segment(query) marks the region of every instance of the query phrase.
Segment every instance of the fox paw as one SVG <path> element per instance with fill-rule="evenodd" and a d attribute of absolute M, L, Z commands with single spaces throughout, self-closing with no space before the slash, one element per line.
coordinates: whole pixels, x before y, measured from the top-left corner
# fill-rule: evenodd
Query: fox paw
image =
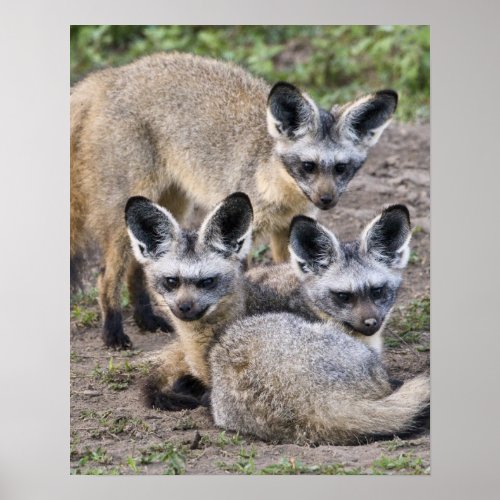
<path fill-rule="evenodd" d="M 129 349 L 132 347 L 132 343 L 129 337 L 124 333 L 123 328 L 121 313 L 113 311 L 110 311 L 106 314 L 103 332 L 103 339 L 106 346 L 117 349 Z"/>
<path fill-rule="evenodd" d="M 141 307 L 136 309 L 134 313 L 134 319 L 138 327 L 142 330 L 154 332 L 155 331 L 160 330 L 167 333 L 170 333 L 174 331 L 173 327 L 170 324 L 166 319 L 161 316 L 157 315 L 152 311 L 151 307 Z"/>

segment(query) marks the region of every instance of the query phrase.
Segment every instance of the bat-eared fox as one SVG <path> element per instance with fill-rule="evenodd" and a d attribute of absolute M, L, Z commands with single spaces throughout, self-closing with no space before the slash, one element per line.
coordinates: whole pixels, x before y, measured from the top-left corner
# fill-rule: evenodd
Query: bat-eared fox
<path fill-rule="evenodd" d="M 417 377 L 394 391 L 379 356 L 379 342 L 372 347 L 355 337 L 367 338 L 381 328 L 393 304 L 400 281 L 399 271 L 407 264 L 410 227 L 407 208 L 398 204 L 387 208 L 366 227 L 358 241 L 347 243 L 339 242 L 333 234 L 312 219 L 302 216 L 294 218 L 290 230 L 290 249 L 297 279 L 287 288 L 290 272 L 278 272 L 250 279 L 243 274 L 242 262 L 250 248 L 253 213 L 249 198 L 245 194 L 236 193 L 223 200 L 206 218 L 198 232 L 182 230 L 168 210 L 142 197 L 132 197 L 126 205 L 126 220 L 134 254 L 143 267 L 153 295 L 165 314 L 170 316 L 178 334 L 161 355 L 157 366 L 145 385 L 147 405 L 168 410 L 194 407 L 207 402 L 207 389 L 211 389 L 210 400 L 215 423 L 222 427 L 256 435 L 264 439 L 280 441 L 348 443 L 370 436 L 392 435 L 410 430 L 429 403 L 429 382 L 426 376 Z M 275 270 L 287 271 L 281 264 Z"/>
<path fill-rule="evenodd" d="M 291 218 L 316 206 L 325 210 L 334 206 L 389 122 L 397 106 L 397 94 L 391 90 L 382 90 L 328 110 L 322 109 L 305 93 L 289 83 L 279 82 L 272 87 L 233 64 L 185 54 L 169 53 L 145 57 L 127 66 L 102 70 L 90 75 L 73 87 L 71 95 L 71 254 L 73 263 L 77 262 L 89 240 L 101 246 L 103 263 L 100 279 L 100 303 L 103 314 L 103 338 L 107 346 L 130 347 L 130 340 L 123 330 L 120 297 L 121 286 L 126 274 L 136 323 L 145 330 L 171 330 L 169 323 L 154 311 L 140 266 L 131 259 L 122 215 L 127 199 L 135 195 L 142 195 L 167 208 L 179 220 L 192 202 L 207 209 L 234 191 L 244 191 L 250 196 L 255 209 L 254 231 L 270 234 L 273 257 L 276 262 L 287 260 L 287 236 Z"/>

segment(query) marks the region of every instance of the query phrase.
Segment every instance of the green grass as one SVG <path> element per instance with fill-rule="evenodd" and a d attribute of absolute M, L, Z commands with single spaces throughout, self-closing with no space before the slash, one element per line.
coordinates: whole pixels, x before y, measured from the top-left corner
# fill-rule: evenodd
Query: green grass
<path fill-rule="evenodd" d="M 417 252 L 415 250 L 411 250 L 409 257 L 409 261 L 408 259 L 409 264 L 414 265 L 418 265 L 416 264 L 420 263 L 421 259 Z"/>
<path fill-rule="evenodd" d="M 250 475 L 256 472 L 254 459 L 256 455 L 256 451 L 254 447 L 248 449 L 241 447 L 239 452 L 239 456 L 236 462 L 229 464 L 225 462 L 218 462 L 217 465 L 219 468 L 227 472 Z"/>
<path fill-rule="evenodd" d="M 405 308 L 400 308 L 393 312 L 391 319 L 389 321 L 387 330 L 391 334 L 385 336 L 385 345 L 388 347 L 398 347 L 402 344 L 418 344 L 421 340 L 421 332 L 428 332 L 430 329 L 430 296 L 425 296 L 412 300 Z M 419 346 L 419 350 L 428 350 L 428 346 Z"/>
<path fill-rule="evenodd" d="M 394 88 L 401 95 L 396 117 L 401 120 L 427 119 L 429 115 L 430 49 L 430 29 L 426 26 L 247 26 L 123 26 L 102 25 L 98 26 L 72 26 L 70 34 L 71 48 L 71 82 L 77 81 L 91 70 L 128 63 L 141 56 L 161 51 L 182 51 L 233 61 L 271 82 L 286 80 L 302 87 L 327 110 L 335 103 L 342 103 L 364 93 L 383 88 Z"/>
<path fill-rule="evenodd" d="M 92 376 L 97 380 L 104 384 L 109 388 L 115 391 L 126 390 L 135 378 L 137 371 L 144 374 L 147 373 L 146 364 L 136 365 L 131 365 L 127 358 L 123 363 L 115 364 L 112 357 L 110 357 L 107 368 L 102 368 L 98 365 L 92 370 Z"/>
<path fill-rule="evenodd" d="M 341 464 L 306 465 L 294 458 L 282 458 L 278 463 L 266 465 L 258 470 L 255 464 L 256 451 L 253 447 L 249 449 L 241 447 L 238 458 L 234 463 L 218 462 L 217 466 L 224 471 L 232 473 L 252 475 L 300 475 L 304 474 L 317 475 L 357 475 L 362 473 L 359 468 L 347 468 Z"/>
<path fill-rule="evenodd" d="M 152 432 L 150 426 L 140 418 L 134 418 L 126 416 L 115 416 L 111 410 L 99 412 L 85 410 L 80 413 L 80 419 L 86 421 L 91 421 L 97 426 L 90 430 L 91 437 L 95 439 L 100 439 L 104 436 L 118 437 L 120 435 L 125 435 L 133 437 L 140 436 L 144 434 L 148 434 Z"/>
<path fill-rule="evenodd" d="M 388 451 L 393 451 L 402 447 L 404 447 L 408 445 L 408 443 L 400 438 L 396 436 L 393 440 L 384 442 L 383 445 Z"/>
<path fill-rule="evenodd" d="M 417 475 L 428 474 L 429 472 L 428 468 L 424 468 L 421 457 L 417 457 L 410 453 L 402 453 L 397 457 L 389 457 L 383 454 L 376 460 L 372 464 L 372 473 L 377 475 L 381 474 L 385 474 L 389 472 L 403 472 L 412 475 Z"/>
<path fill-rule="evenodd" d="M 357 475 L 361 474 L 361 470 L 358 468 L 350 468 L 346 469 L 344 465 L 340 464 L 316 465 L 305 465 L 300 460 L 283 458 L 279 463 L 266 466 L 260 470 L 259 474 L 268 475 L 299 475 L 303 474 L 322 475 Z"/>
<path fill-rule="evenodd" d="M 197 429 L 197 426 L 193 419 L 189 416 L 185 417 L 180 418 L 172 429 L 173 430 L 188 430 Z"/>
<path fill-rule="evenodd" d="M 252 261 L 255 263 L 261 263 L 265 260 L 265 256 L 266 252 L 270 249 L 269 245 L 265 244 L 261 244 L 256 248 L 252 250 L 251 255 Z"/>
<path fill-rule="evenodd" d="M 136 457 L 128 457 L 127 462 L 130 468 L 136 472 L 138 465 L 146 465 L 160 463 L 165 466 L 163 473 L 167 475 L 180 475 L 185 473 L 186 461 L 184 450 L 169 442 L 165 442 L 158 445 L 154 445 L 142 451 L 140 456 Z"/>
<path fill-rule="evenodd" d="M 98 292 L 96 288 L 92 288 L 84 292 L 79 292 L 71 296 L 71 317 L 79 327 L 91 327 L 96 326 L 99 318 L 99 314 L 96 309 L 98 302 Z"/>
<path fill-rule="evenodd" d="M 78 467 L 70 469 L 70 474 L 73 475 L 120 475 L 120 471 L 118 467 L 106 468 L 98 467 L 82 468 Z"/>
<path fill-rule="evenodd" d="M 73 305 L 71 311 L 71 318 L 75 321 L 78 326 L 85 327 L 91 327 L 96 325 L 99 318 L 99 314 L 95 311 L 84 307 L 79 305 Z"/>
<path fill-rule="evenodd" d="M 236 445 L 241 446 L 244 442 L 244 441 L 238 433 L 233 434 L 228 436 L 226 435 L 226 431 L 221 431 L 223 432 L 220 432 L 216 439 L 215 443 L 217 446 L 222 448 L 228 445 Z"/>
<path fill-rule="evenodd" d="M 93 450 L 87 449 L 80 458 L 78 464 L 79 467 L 83 466 L 91 462 L 101 464 L 107 464 L 111 463 L 112 458 L 108 455 L 106 450 L 101 447 L 96 448 L 98 449 Z"/>
<path fill-rule="evenodd" d="M 94 306 L 98 304 L 98 291 L 95 287 L 88 290 L 75 293 L 71 297 L 71 305 L 88 306 Z"/>

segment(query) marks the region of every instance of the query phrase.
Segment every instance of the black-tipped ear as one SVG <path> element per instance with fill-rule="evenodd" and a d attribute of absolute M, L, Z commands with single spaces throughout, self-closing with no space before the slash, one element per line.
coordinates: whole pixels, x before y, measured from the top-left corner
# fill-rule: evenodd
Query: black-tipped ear
<path fill-rule="evenodd" d="M 336 258 L 339 253 L 339 243 L 335 236 L 329 231 L 312 218 L 300 215 L 293 218 L 290 228 L 289 244 L 289 248 L 292 259 L 297 265 L 300 270 L 305 273 L 310 272 L 317 273 L 328 267 Z"/>
<path fill-rule="evenodd" d="M 286 82 L 277 82 L 270 91 L 267 104 L 268 108 L 268 129 L 270 134 L 275 138 L 279 138 L 284 136 L 290 139 L 295 139 L 303 135 L 317 127 L 319 112 L 313 101 L 308 98 L 296 87 Z"/>
<path fill-rule="evenodd" d="M 383 131 L 388 124 L 397 107 L 398 99 L 398 95 L 395 91 L 387 89 L 379 91 L 372 95 L 363 97 L 343 107 L 343 111 L 339 121 L 342 132 L 347 133 L 368 146 L 373 146 L 378 140 Z"/>
<path fill-rule="evenodd" d="M 409 244 L 411 236 L 411 228 L 409 211 L 405 205 L 392 205 L 384 210 L 381 215 L 377 216 L 365 229 L 361 237 L 361 248 L 363 250 L 390 267 L 397 268 L 404 268 L 408 261 L 410 251 Z"/>
<path fill-rule="evenodd" d="M 179 226 L 173 217 L 168 211 L 144 197 L 140 196 L 136 196 L 129 199 L 125 208 L 125 218 L 134 253 L 139 262 L 144 262 L 150 259 L 156 259 L 166 251 L 170 242 L 175 238 L 179 231 Z"/>
<path fill-rule="evenodd" d="M 207 217 L 201 227 L 200 232 L 200 239 L 204 244 L 226 256 L 236 255 L 240 258 L 244 258 L 250 249 L 251 245 L 251 239 L 253 215 L 253 209 L 249 197 L 244 193 L 238 192 L 232 194 L 223 200 Z"/>

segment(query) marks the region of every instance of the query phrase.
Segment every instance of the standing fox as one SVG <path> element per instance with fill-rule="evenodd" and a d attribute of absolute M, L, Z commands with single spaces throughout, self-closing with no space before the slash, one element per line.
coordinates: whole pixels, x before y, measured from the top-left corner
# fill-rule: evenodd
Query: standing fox
<path fill-rule="evenodd" d="M 103 338 L 107 346 L 126 347 L 132 345 L 123 330 L 120 302 L 120 289 L 126 272 L 136 323 L 146 330 L 171 329 L 165 319 L 154 314 L 140 267 L 129 259 L 128 243 L 121 212 L 131 195 L 143 195 L 165 207 L 177 218 L 181 218 L 192 201 L 206 209 L 234 191 L 244 191 L 251 197 L 255 210 L 255 232 L 270 234 L 273 257 L 277 261 L 286 261 L 288 227 L 293 216 L 307 211 L 310 202 L 324 211 L 334 206 L 388 124 L 397 104 L 397 94 L 390 90 L 380 91 L 327 111 L 318 107 L 309 96 L 289 83 L 280 82 L 272 87 L 234 65 L 185 54 L 171 53 L 145 57 L 130 65 L 96 72 L 75 86 L 71 95 L 71 255 L 75 260 L 90 237 L 102 246 L 104 264 L 100 278 L 100 301 L 104 322 Z"/>
<path fill-rule="evenodd" d="M 221 351 L 217 346 L 225 337 L 224 331 L 233 323 L 246 316 L 259 315 L 264 326 L 269 318 L 262 313 L 282 311 L 277 321 L 292 321 L 290 328 L 298 337 L 302 334 L 296 325 L 300 318 L 306 332 L 317 329 L 334 335 L 345 330 L 370 346 L 366 352 L 378 353 L 382 347 L 380 331 L 394 303 L 401 280 L 400 271 L 408 263 L 410 228 L 408 210 L 402 205 L 389 206 L 367 226 L 358 241 L 348 243 L 340 242 L 332 233 L 312 219 L 302 216 L 294 218 L 290 232 L 290 250 L 294 266 L 275 265 L 265 274 L 257 274 L 252 271 L 243 276 L 241 263 L 250 248 L 252 209 L 248 196 L 236 192 L 224 200 L 208 215 L 197 233 L 182 230 L 168 211 L 142 197 L 130 198 L 126 208 L 126 220 L 134 254 L 143 267 L 155 300 L 176 327 L 177 339 L 169 344 L 161 355 L 158 366 L 147 381 L 145 395 L 148 406 L 169 410 L 196 407 L 206 389 L 213 385 L 213 374 L 208 359 L 211 350 Z M 228 359 L 232 359 L 232 354 L 226 352 Z M 258 342 L 259 334 L 252 341 Z"/>

